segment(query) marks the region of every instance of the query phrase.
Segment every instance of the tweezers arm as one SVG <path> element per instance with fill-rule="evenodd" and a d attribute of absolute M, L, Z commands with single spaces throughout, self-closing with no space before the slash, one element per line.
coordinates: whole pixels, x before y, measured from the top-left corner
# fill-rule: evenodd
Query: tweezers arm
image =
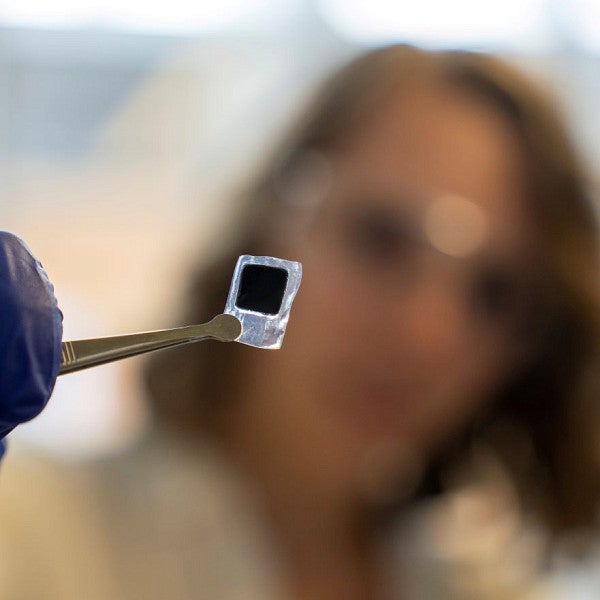
<path fill-rule="evenodd" d="M 109 337 L 69 341 L 62 342 L 62 358 L 59 375 L 114 361 L 123 358 L 159 349 L 181 345 L 209 339 L 214 339 L 220 341 L 235 341 L 241 333 L 241 323 L 236 317 L 226 314 L 222 314 L 217 316 L 209 322 L 203 324 L 164 330 Z"/>

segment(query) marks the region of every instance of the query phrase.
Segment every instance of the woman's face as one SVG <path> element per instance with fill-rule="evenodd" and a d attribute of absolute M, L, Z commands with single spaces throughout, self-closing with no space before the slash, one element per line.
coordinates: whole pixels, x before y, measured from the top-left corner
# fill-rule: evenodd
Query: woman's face
<path fill-rule="evenodd" d="M 359 498 L 386 496 L 388 483 L 409 479 L 437 448 L 461 430 L 485 404 L 492 391 L 514 368 L 524 289 L 534 229 L 527 219 L 522 160 L 519 144 L 506 119 L 475 96 L 448 86 L 428 87 L 423 85 L 395 94 L 334 152 L 329 153 L 330 179 L 320 210 L 309 227 L 287 242 L 286 257 L 303 262 L 304 278 L 291 315 L 282 351 L 256 354 L 252 363 L 253 376 L 242 408 L 245 435 L 258 437 L 264 450 L 285 474 L 287 480 L 335 494 Z"/>

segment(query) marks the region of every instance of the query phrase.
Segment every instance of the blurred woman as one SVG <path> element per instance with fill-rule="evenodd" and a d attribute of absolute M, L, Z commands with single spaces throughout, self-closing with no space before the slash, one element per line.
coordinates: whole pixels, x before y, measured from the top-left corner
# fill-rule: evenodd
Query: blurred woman
<path fill-rule="evenodd" d="M 502 62 L 487 56 L 456 52 L 427 52 L 402 45 L 370 52 L 354 61 L 332 79 L 246 196 L 235 237 L 218 262 L 197 272 L 185 322 L 203 322 L 221 311 L 238 254 L 267 254 L 303 262 L 304 277 L 282 350 L 270 353 L 238 345 L 201 344 L 162 354 L 148 366 L 148 384 L 160 434 L 130 458 L 102 467 L 96 502 L 110 519 L 109 570 L 119 583 L 112 597 L 233 597 L 328 598 L 443 597 L 518 598 L 538 591 L 543 558 L 552 541 L 573 531 L 593 532 L 598 508 L 598 256 L 596 224 L 582 167 L 550 102 L 533 84 Z"/>

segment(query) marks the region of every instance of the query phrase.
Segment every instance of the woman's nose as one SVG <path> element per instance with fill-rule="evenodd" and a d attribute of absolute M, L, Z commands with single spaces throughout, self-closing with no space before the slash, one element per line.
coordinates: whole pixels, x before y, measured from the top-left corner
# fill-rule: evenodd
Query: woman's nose
<path fill-rule="evenodd" d="M 430 273 L 424 274 L 403 291 L 401 300 L 394 309 L 396 326 L 401 328 L 401 335 L 415 352 L 425 352 L 437 357 L 454 355 L 468 342 L 469 332 L 469 319 L 462 296 L 459 281 L 447 271 L 434 274 Z"/>

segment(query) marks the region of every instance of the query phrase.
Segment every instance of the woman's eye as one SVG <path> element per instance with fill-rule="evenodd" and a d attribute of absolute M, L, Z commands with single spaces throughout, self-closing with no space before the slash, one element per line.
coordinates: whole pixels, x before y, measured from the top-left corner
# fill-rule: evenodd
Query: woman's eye
<path fill-rule="evenodd" d="M 474 310 L 484 317 L 496 321 L 506 321 L 518 316 L 519 300 L 520 296 L 519 291 L 518 277 L 504 268 L 496 266 L 487 266 L 477 275 L 473 286 L 472 299 Z"/>
<path fill-rule="evenodd" d="M 360 258 L 375 261 L 388 262 L 404 255 L 410 246 L 410 235 L 406 225 L 400 222 L 396 217 L 383 212 L 378 213 L 355 215 L 347 229 L 348 245 Z"/>

